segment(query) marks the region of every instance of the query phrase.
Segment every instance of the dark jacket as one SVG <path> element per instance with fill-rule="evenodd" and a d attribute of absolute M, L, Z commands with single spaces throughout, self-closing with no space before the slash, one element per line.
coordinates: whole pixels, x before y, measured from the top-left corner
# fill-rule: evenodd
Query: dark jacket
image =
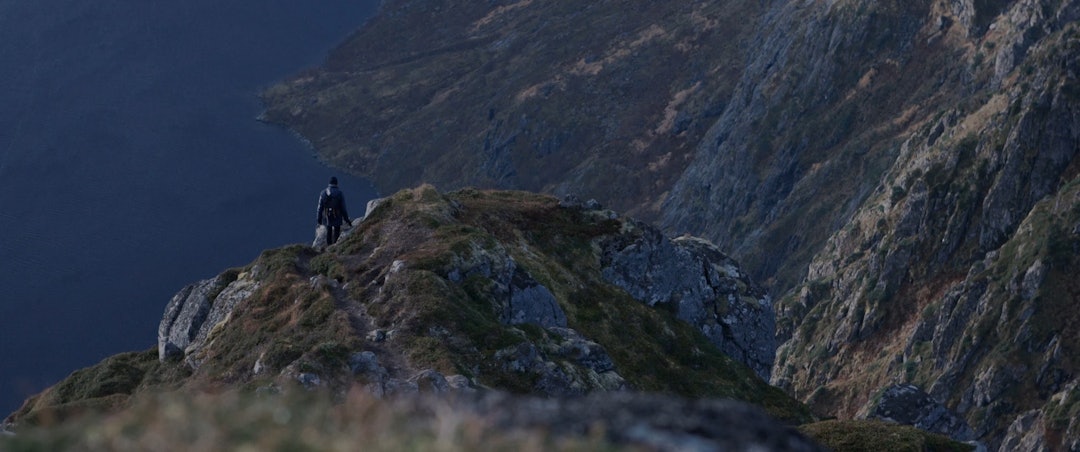
<path fill-rule="evenodd" d="M 335 185 L 330 185 L 320 193 L 317 210 L 317 223 L 321 225 L 332 226 L 341 226 L 344 222 L 351 223 L 346 207 L 343 192 Z"/>

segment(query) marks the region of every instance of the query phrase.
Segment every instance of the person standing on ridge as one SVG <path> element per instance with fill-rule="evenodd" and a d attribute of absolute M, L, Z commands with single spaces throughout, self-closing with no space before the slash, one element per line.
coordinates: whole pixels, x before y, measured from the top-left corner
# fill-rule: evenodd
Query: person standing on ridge
<path fill-rule="evenodd" d="M 338 240 L 343 222 L 351 225 L 351 221 L 347 211 L 343 193 L 338 187 L 338 182 L 336 177 L 331 177 L 327 188 L 320 193 L 318 201 L 317 214 L 317 224 L 326 226 L 327 230 L 326 245 L 328 246 L 333 244 Z"/>

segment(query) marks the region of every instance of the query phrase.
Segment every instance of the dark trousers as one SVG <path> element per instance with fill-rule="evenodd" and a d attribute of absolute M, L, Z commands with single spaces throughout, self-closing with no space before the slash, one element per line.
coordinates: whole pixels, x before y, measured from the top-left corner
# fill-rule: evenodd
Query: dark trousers
<path fill-rule="evenodd" d="M 327 226 L 327 245 L 331 245 L 335 243 L 340 236 L 341 226 Z"/>

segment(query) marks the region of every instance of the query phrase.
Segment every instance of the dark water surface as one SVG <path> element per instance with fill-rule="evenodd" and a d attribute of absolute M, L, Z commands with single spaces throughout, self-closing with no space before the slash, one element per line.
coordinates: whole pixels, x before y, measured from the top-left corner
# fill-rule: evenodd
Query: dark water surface
<path fill-rule="evenodd" d="M 184 285 L 251 262 L 264 249 L 312 240 L 315 196 L 331 175 L 338 175 L 355 217 L 374 193 L 367 182 L 341 175 L 319 163 L 299 140 L 286 131 L 257 122 L 258 90 L 291 73 L 318 64 L 329 49 L 374 13 L 377 0 L 0 0 L 0 419 L 12 411 L 27 396 L 109 355 L 156 346 L 156 329 L 167 300 Z"/>

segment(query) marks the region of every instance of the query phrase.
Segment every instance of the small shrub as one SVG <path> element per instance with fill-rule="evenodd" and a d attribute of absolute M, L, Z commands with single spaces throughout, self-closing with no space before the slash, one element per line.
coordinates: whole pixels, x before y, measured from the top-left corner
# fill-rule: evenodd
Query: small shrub
<path fill-rule="evenodd" d="M 890 197 L 890 201 L 895 204 L 901 200 L 906 196 L 907 192 L 902 186 L 892 186 Z"/>

